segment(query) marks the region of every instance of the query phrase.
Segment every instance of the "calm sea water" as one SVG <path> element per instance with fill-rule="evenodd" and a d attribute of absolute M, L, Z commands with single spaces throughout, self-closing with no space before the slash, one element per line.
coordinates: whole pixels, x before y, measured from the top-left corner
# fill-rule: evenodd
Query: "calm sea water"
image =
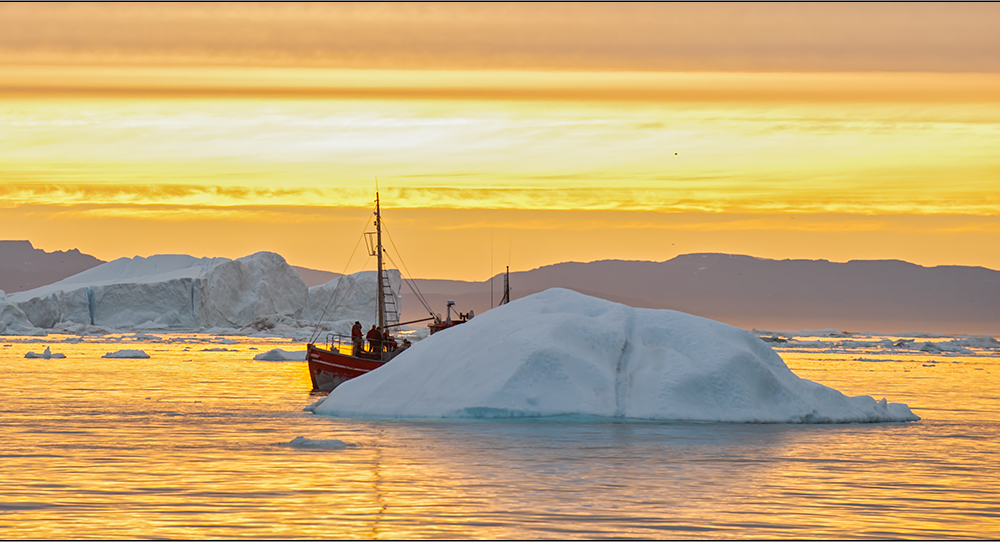
<path fill-rule="evenodd" d="M 999 358 L 983 354 L 948 357 L 920 354 L 869 354 L 779 351 L 795 373 L 846 392 L 908 403 L 923 420 L 915 423 L 830 425 L 646 423 L 564 419 L 447 422 L 355 421 L 317 416 L 301 410 L 314 401 L 305 364 L 252 361 L 253 355 L 275 347 L 298 349 L 286 340 L 237 339 L 238 345 L 209 336 L 163 335 L 161 339 L 121 336 L 64 343 L 54 335 L 37 344 L 13 337 L 0 344 L 0 538 L 629 538 L 932 538 L 995 537 L 1000 533 Z M 103 353 L 126 348 L 142 348 L 152 359 L 101 359 Z M 346 447 L 301 447 L 288 444 L 296 437 L 347 443 Z M 41 352 L 47 345 L 67 359 L 24 359 L 26 351 Z"/>

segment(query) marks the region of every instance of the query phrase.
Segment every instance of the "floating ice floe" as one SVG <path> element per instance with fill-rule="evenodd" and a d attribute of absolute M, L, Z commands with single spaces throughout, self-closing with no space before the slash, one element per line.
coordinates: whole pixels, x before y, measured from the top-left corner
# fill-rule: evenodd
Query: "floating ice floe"
<path fill-rule="evenodd" d="M 136 341 L 155 342 L 159 342 L 163 340 L 161 336 L 157 335 L 152 335 L 141 332 L 138 332 L 133 334 L 128 338 Z"/>
<path fill-rule="evenodd" d="M 974 352 L 964 347 L 959 345 L 953 341 L 943 342 L 931 342 L 929 341 L 922 344 L 914 345 L 918 350 L 935 354 L 940 353 L 973 354 Z"/>
<path fill-rule="evenodd" d="M 129 359 L 147 359 L 151 357 L 142 350 L 132 349 L 125 349 L 113 352 L 109 352 L 103 355 L 102 358 Z"/>
<path fill-rule="evenodd" d="M 878 351 L 884 353 L 933 354 L 976 356 L 979 349 L 988 355 L 994 355 L 990 352 L 1000 349 L 1000 341 L 988 336 L 974 336 L 954 338 L 947 340 L 928 340 L 918 341 L 913 338 L 883 338 L 832 340 L 804 340 L 800 338 L 784 338 L 778 335 L 761 335 L 762 340 L 784 351 L 807 350 L 823 350 L 829 352 L 848 352 L 857 350 Z M 903 333 L 895 336 L 902 337 Z"/>
<path fill-rule="evenodd" d="M 838 330 L 831 328 L 827 328 L 816 330 L 804 329 L 802 330 L 788 331 L 764 330 L 753 328 L 752 333 L 759 336 L 778 336 L 787 338 L 794 337 L 826 337 L 843 338 L 853 336 L 853 333 Z"/>
<path fill-rule="evenodd" d="M 324 440 L 310 439 L 303 436 L 297 436 L 285 445 L 297 447 L 320 448 L 342 448 L 353 447 L 354 445 L 336 439 Z"/>
<path fill-rule="evenodd" d="M 354 417 L 395 418 L 487 418 L 574 415 L 629 419 L 724 422 L 814 423 L 911 421 L 919 419 L 906 405 L 875 400 L 869 396 L 849 397 L 836 390 L 796 376 L 770 347 L 748 331 L 703 318 L 668 310 L 638 309 L 562 289 L 550 289 L 483 313 L 468 322 L 432 336 L 412 346 L 383 367 L 340 385 L 313 410 L 318 414 Z"/>
<path fill-rule="evenodd" d="M 279 362 L 286 361 L 305 361 L 306 357 L 306 351 L 288 351 L 280 349 L 272 349 L 267 352 L 255 355 L 253 359 L 260 361 L 275 361 Z"/>
<path fill-rule="evenodd" d="M 64 359 L 66 358 L 65 354 L 61 353 L 51 353 L 50 347 L 46 347 L 43 353 L 39 354 L 40 353 L 30 352 L 26 353 L 24 357 L 27 359 Z"/>
<path fill-rule="evenodd" d="M 958 345 L 972 348 L 991 349 L 1000 349 L 1000 341 L 990 336 L 970 336 L 963 339 L 955 339 L 954 342 Z"/>

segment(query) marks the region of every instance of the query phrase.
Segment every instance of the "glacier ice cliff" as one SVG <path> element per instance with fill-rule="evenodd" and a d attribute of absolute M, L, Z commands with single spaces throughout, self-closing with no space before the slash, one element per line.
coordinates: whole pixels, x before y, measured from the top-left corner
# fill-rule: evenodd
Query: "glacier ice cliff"
<path fill-rule="evenodd" d="M 377 289 L 375 271 L 339 277 L 323 285 L 307 288 L 299 275 L 280 255 L 270 252 L 260 252 L 234 260 L 223 258 L 197 258 L 185 255 L 163 255 L 117 259 L 46 286 L 0 297 L 0 333 L 25 333 L 52 328 L 60 324 L 80 324 L 115 329 L 168 329 L 187 330 L 221 328 L 234 329 L 248 327 L 265 332 L 281 322 L 286 328 L 307 327 L 318 321 L 327 308 L 323 321 L 349 326 L 340 322 L 374 319 Z M 389 270 L 390 282 L 397 300 L 401 280 L 397 270 Z"/>

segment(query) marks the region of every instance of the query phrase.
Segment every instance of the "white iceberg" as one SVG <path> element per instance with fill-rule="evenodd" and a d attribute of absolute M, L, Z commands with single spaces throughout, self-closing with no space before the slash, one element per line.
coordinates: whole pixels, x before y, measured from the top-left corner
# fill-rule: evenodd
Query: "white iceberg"
<path fill-rule="evenodd" d="M 472 320 L 422 340 L 383 367 L 338 386 L 314 411 L 318 414 L 357 417 L 394 418 L 462 418 L 576 415 L 614 418 L 689 421 L 799 423 L 912 421 L 918 419 L 906 405 L 875 400 L 869 396 L 849 397 L 836 390 L 796 376 L 770 347 L 748 331 L 707 319 L 669 310 L 637 309 L 562 289 L 550 289 L 484 313 Z"/>
<path fill-rule="evenodd" d="M 280 349 L 272 349 L 265 353 L 258 354 L 254 356 L 253 360 L 266 361 L 305 361 L 306 357 L 306 351 L 288 351 Z"/>
<path fill-rule="evenodd" d="M 43 329 L 80 330 L 96 329 L 175 330 L 201 330 L 223 333 L 242 328 L 244 333 L 263 333 L 287 336 L 309 335 L 317 322 L 322 320 L 326 329 L 343 333 L 357 320 L 375 320 L 377 291 L 375 271 L 368 271 L 337 278 L 325 284 L 308 289 L 298 274 L 279 254 L 260 252 L 235 260 L 220 258 L 197 258 L 185 255 L 162 255 L 117 259 L 52 284 L 24 292 L 0 296 L 0 334 L 44 334 Z M 390 269 L 388 275 L 394 301 L 399 306 L 400 274 Z M 156 336 L 137 333 L 136 338 Z"/>
<path fill-rule="evenodd" d="M 43 353 L 40 354 L 30 351 L 23 356 L 27 359 L 64 359 L 66 358 L 65 354 L 61 353 L 51 353 L 50 347 L 46 347 Z"/>
<path fill-rule="evenodd" d="M 309 301 L 304 317 L 311 321 L 334 322 L 347 322 L 348 331 L 355 320 L 365 317 L 373 322 L 377 317 L 377 271 L 362 271 L 356 273 L 335 278 L 324 284 L 309 288 Z M 401 275 L 397 269 L 388 269 L 387 275 L 392 295 L 390 302 L 400 308 L 401 300 L 399 294 L 402 283 Z"/>
<path fill-rule="evenodd" d="M 125 359 L 147 359 L 151 357 L 142 350 L 132 349 L 125 349 L 113 352 L 109 352 L 103 355 L 102 358 Z"/>
<path fill-rule="evenodd" d="M 221 258 L 198 258 L 182 255 L 161 255 L 149 257 L 122 258 L 103 264 L 47 286 L 7 296 L 8 301 L 18 306 L 35 327 L 50 328 L 61 322 L 114 327 L 169 328 L 194 328 L 214 326 L 240 327 L 265 314 L 294 313 L 306 305 L 307 290 L 301 279 L 279 254 L 261 252 L 236 260 Z"/>

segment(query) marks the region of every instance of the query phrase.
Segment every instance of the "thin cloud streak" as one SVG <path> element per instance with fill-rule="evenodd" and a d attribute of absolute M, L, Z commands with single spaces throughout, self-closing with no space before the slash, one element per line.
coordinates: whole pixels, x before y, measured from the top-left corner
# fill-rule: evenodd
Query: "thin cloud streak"
<path fill-rule="evenodd" d="M 0 65 L 0 95 L 16 98 L 133 97 L 149 99 L 173 97 L 203 98 L 275 98 L 374 100 L 509 100 L 532 101 L 620 101 L 625 102 L 787 104 L 816 103 L 996 103 L 1000 92 L 1000 74 L 878 73 L 855 72 L 851 73 L 647 72 L 560 72 L 514 71 L 296 69 L 288 68 L 40 66 Z"/>
<path fill-rule="evenodd" d="M 895 202 L 876 191 L 847 195 L 835 193 L 817 196 L 809 189 L 802 190 L 800 196 L 786 189 L 739 188 L 733 189 L 699 189 L 657 188 L 635 189 L 608 188 L 560 189 L 410 187 L 383 186 L 380 193 L 387 209 L 408 209 L 585 211 L 643 211 L 661 213 L 692 213 L 813 214 L 836 213 L 852 215 L 941 215 L 1000 216 L 1000 197 L 975 201 L 959 196 L 926 196 Z M 190 185 L 46 185 L 24 183 L 0 186 L 0 208 L 13 209 L 28 206 L 48 206 L 54 213 L 64 209 L 85 209 L 88 213 L 156 219 L 181 213 L 193 214 L 232 213 L 251 219 L 260 211 L 294 209 L 313 214 L 336 209 L 367 209 L 372 203 L 371 190 L 335 188 L 267 189 Z"/>

